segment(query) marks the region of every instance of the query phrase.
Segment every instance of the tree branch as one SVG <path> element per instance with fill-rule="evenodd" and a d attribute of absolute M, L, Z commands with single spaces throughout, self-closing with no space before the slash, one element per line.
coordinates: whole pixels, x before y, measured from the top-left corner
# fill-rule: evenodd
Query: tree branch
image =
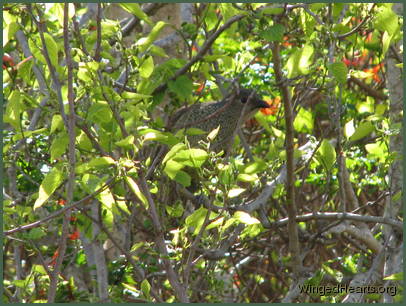
<path fill-rule="evenodd" d="M 282 96 L 284 107 L 286 130 L 286 173 L 287 177 L 285 186 L 287 195 L 286 196 L 286 208 L 288 212 L 289 222 L 288 220 L 289 243 L 289 247 L 292 257 L 292 269 L 296 279 L 298 278 L 303 268 L 300 253 L 300 249 L 297 224 L 295 220 L 297 212 L 295 196 L 295 171 L 294 148 L 293 112 L 292 108 L 290 95 L 288 87 L 285 84 L 282 69 L 280 54 L 280 44 L 276 42 L 271 48 L 272 50 L 273 62 L 274 66 L 275 80 L 279 85 Z"/>
<path fill-rule="evenodd" d="M 75 113 L 74 104 L 73 81 L 73 64 L 71 54 L 71 50 L 69 42 L 69 3 L 65 3 L 64 6 L 63 33 L 64 43 L 64 47 L 68 76 L 67 74 L 68 88 L 68 95 L 69 111 L 67 127 L 69 138 L 68 153 L 69 171 L 69 175 L 67 183 L 66 197 L 68 205 L 72 203 L 74 194 L 75 176 L 75 166 L 76 162 L 75 155 Z M 52 303 L 55 301 L 56 293 L 59 277 L 67 246 L 67 237 L 69 233 L 69 228 L 71 212 L 71 208 L 65 212 L 63 221 L 62 230 L 58 246 L 58 251 L 59 251 L 55 266 L 50 276 L 50 284 L 48 292 L 48 303 Z"/>

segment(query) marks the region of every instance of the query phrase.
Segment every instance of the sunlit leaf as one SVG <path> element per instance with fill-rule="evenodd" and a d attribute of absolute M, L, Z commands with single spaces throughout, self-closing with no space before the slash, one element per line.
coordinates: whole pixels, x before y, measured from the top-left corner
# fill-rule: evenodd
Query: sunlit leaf
<path fill-rule="evenodd" d="M 44 178 L 40 186 L 39 191 L 38 197 L 34 204 L 34 210 L 42 206 L 55 191 L 60 185 L 64 180 L 66 176 L 65 172 L 61 171 L 58 167 L 54 167 Z"/>

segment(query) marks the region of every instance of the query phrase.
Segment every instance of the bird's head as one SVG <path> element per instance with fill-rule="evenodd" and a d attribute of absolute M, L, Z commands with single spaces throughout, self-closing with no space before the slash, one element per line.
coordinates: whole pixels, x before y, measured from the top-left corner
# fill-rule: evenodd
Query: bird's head
<path fill-rule="evenodd" d="M 270 106 L 253 90 L 242 88 L 241 88 L 239 92 L 239 96 L 238 97 L 240 102 L 244 105 L 245 113 L 248 113 L 252 115 L 254 113 L 261 108 L 269 108 Z"/>

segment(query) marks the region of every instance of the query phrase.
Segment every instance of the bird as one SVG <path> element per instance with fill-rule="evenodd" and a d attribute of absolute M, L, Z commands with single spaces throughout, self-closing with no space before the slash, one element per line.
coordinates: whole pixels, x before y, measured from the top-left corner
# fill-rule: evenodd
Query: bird
<path fill-rule="evenodd" d="M 218 133 L 210 145 L 210 149 L 216 153 L 223 150 L 226 155 L 230 153 L 234 141 L 235 135 L 244 122 L 251 118 L 260 108 L 267 108 L 271 107 L 253 90 L 244 88 L 237 88 L 220 101 L 216 102 L 211 102 L 197 103 L 182 109 L 175 113 L 171 120 L 174 131 L 191 128 L 198 128 L 208 133 L 219 127 Z M 191 146 L 195 146 L 200 140 L 205 139 L 206 135 L 193 135 L 187 137 Z"/>

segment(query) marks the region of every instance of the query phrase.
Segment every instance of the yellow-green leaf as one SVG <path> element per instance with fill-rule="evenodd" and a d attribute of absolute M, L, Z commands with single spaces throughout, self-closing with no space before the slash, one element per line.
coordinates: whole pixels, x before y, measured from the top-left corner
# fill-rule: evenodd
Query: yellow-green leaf
<path fill-rule="evenodd" d="M 139 188 L 139 187 L 137 184 L 131 177 L 127 176 L 126 175 L 125 180 L 130 188 L 143 204 L 147 207 L 148 207 L 148 202 L 146 198 L 143 194 Z"/>
<path fill-rule="evenodd" d="M 39 193 L 37 200 L 35 202 L 34 206 L 34 210 L 42 206 L 54 192 L 60 185 L 64 180 L 66 176 L 64 172 L 55 167 L 45 176 L 40 186 Z"/>

